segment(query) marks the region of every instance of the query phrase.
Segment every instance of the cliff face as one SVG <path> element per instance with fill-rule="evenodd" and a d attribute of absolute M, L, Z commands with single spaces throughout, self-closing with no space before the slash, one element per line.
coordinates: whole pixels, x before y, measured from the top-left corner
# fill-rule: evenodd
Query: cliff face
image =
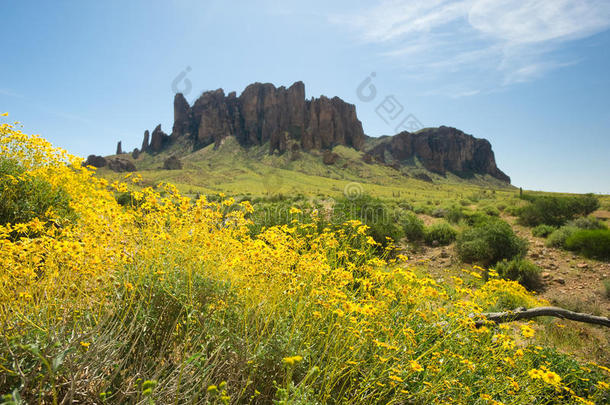
<path fill-rule="evenodd" d="M 369 159 L 388 164 L 403 162 L 414 157 L 418 158 L 426 169 L 439 174 L 444 174 L 448 171 L 459 175 L 482 174 L 488 174 L 500 180 L 510 183 L 510 178 L 497 167 L 491 145 L 487 140 L 474 137 L 454 128 L 442 126 L 438 128 L 429 128 L 413 133 L 405 131 L 386 139 L 367 152 Z"/>
<path fill-rule="evenodd" d="M 364 142 L 364 134 L 361 123 L 357 117 L 354 105 L 345 102 L 337 97 L 330 99 L 323 96 L 317 99 L 306 100 L 304 84 L 298 81 L 288 88 L 282 87 L 277 88 L 271 83 L 255 83 L 248 86 L 239 97 L 233 91 L 226 96 L 222 89 L 203 93 L 191 107 L 181 93 L 176 94 L 174 101 L 174 123 L 171 138 L 187 137 L 194 141 L 197 149 L 214 143 L 218 143 L 225 137 L 233 134 L 242 146 L 260 145 L 269 142 L 271 152 L 285 152 L 288 138 L 296 140 L 304 150 L 317 149 L 329 149 L 337 145 L 343 145 L 361 149 Z"/>
<path fill-rule="evenodd" d="M 243 147 L 268 144 L 270 153 L 276 152 L 283 153 L 289 148 L 295 160 L 299 155 L 299 150 L 315 150 L 330 151 L 334 146 L 343 145 L 362 151 L 365 146 L 365 136 L 354 106 L 337 97 L 329 98 L 323 96 L 306 100 L 304 83 L 299 81 L 288 87 L 276 87 L 269 83 L 256 83 L 249 85 L 238 97 L 234 91 L 226 95 L 222 89 L 204 92 L 191 106 L 181 93 L 176 94 L 174 100 L 174 122 L 171 135 L 164 133 L 159 125 L 151 133 L 145 132 L 141 150 L 134 150 L 134 159 L 142 152 L 157 153 L 177 140 L 186 140 L 196 150 L 212 144 L 218 145 L 226 136 L 234 136 Z M 510 182 L 510 178 L 497 168 L 490 143 L 484 139 L 475 138 L 456 129 L 442 126 L 438 128 L 429 128 L 414 133 L 404 132 L 382 139 L 362 157 L 367 164 L 377 162 L 398 167 L 416 156 L 429 171 L 443 174 L 448 171 L 465 177 L 473 173 L 487 174 L 506 182 Z"/>

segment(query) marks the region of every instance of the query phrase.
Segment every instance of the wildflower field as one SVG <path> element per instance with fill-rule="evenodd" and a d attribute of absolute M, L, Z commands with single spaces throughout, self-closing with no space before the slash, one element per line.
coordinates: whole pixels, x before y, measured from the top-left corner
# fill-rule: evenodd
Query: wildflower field
<path fill-rule="evenodd" d="M 602 365 L 587 363 L 538 345 L 534 328 L 526 322 L 475 327 L 482 313 L 512 303 L 532 307 L 541 303 L 516 282 L 499 279 L 493 270 L 465 269 L 463 276 L 439 281 L 426 276 L 405 257 L 379 245 L 360 221 L 348 221 L 336 226 L 319 226 L 318 211 L 291 210 L 295 220 L 286 225 L 258 228 L 252 226 L 254 206 L 227 196 L 189 198 L 170 184 L 138 188 L 138 174 L 113 183 L 95 176 L 93 169 L 81 166 L 82 160 L 54 147 L 40 137 L 26 135 L 10 124 L 0 125 L 0 157 L 4 166 L 12 168 L 0 177 L 5 206 L 12 198 L 27 204 L 13 220 L 0 222 L 0 393 L 4 404 L 57 403 L 161 404 L 230 403 L 320 404 L 327 403 L 446 403 L 489 404 L 608 403 L 610 399 L 610 370 Z M 34 196 L 27 201 L 10 191 L 35 186 L 53 199 L 45 205 Z M 118 193 L 129 196 L 123 204 L 116 202 Z"/>

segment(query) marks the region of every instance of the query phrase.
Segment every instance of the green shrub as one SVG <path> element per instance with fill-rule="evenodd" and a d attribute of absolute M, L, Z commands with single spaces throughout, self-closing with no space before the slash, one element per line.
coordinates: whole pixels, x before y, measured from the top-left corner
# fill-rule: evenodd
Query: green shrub
<path fill-rule="evenodd" d="M 571 236 L 574 232 L 578 231 L 578 228 L 569 226 L 562 226 L 562 227 L 554 231 L 548 236 L 546 244 L 548 247 L 561 248 L 563 249 L 565 247 L 565 243 L 569 236 Z"/>
<path fill-rule="evenodd" d="M 521 258 L 514 258 L 516 259 L 508 260 L 504 259 L 495 265 L 495 269 L 502 278 L 517 281 L 525 287 L 531 290 L 539 290 L 542 286 L 541 276 L 540 275 L 541 271 L 538 266 L 528 260 Z"/>
<path fill-rule="evenodd" d="M 457 235 L 457 231 L 448 224 L 444 222 L 440 222 L 431 226 L 425 230 L 425 239 L 426 243 L 431 245 L 436 243 L 442 246 L 447 245 L 451 243 L 455 240 Z"/>
<path fill-rule="evenodd" d="M 607 229 L 606 225 L 598 219 L 593 217 L 582 217 L 567 222 L 565 226 L 572 226 L 581 229 L 593 230 L 598 229 Z"/>
<path fill-rule="evenodd" d="M 496 207 L 492 206 L 487 206 L 483 207 L 483 212 L 487 215 L 495 217 L 499 217 L 500 213 L 498 209 Z"/>
<path fill-rule="evenodd" d="M 535 197 L 529 196 L 523 198 L 532 202 L 519 210 L 519 219 L 522 224 L 530 226 L 536 226 L 542 224 L 560 226 L 564 224 L 575 217 L 587 215 L 599 208 L 599 201 L 594 195 L 588 194 L 588 195 L 573 197 L 557 197 L 545 196 Z"/>
<path fill-rule="evenodd" d="M 331 220 L 333 224 L 339 225 L 348 220 L 359 220 L 370 228 L 368 232 L 374 239 L 384 247 L 388 245 L 391 241 L 396 242 L 400 240 L 404 235 L 403 229 L 400 225 L 400 211 L 392 208 L 378 198 L 367 195 L 362 195 L 352 199 L 344 198 L 337 200 L 334 207 Z"/>
<path fill-rule="evenodd" d="M 14 223 L 24 223 L 36 218 L 43 220 L 48 220 L 47 213 L 51 210 L 55 213 L 56 217 L 70 220 L 74 215 L 73 211 L 70 206 L 70 196 L 60 187 L 55 187 L 43 179 L 28 174 L 17 162 L 4 158 L 0 158 L 0 224 Z"/>
<path fill-rule="evenodd" d="M 504 259 L 510 259 L 523 257 L 527 251 L 527 241 L 517 236 L 513 231 L 509 224 L 500 220 L 496 220 L 465 230 L 457 239 L 457 251 L 459 256 L 462 261 L 472 263 L 478 263 L 484 266 L 488 266 Z"/>
<path fill-rule="evenodd" d="M 404 214 L 400 217 L 400 224 L 403 230 L 404 235 L 408 240 L 412 242 L 417 241 L 424 239 L 425 233 L 424 222 L 413 213 L 408 213 Z"/>
<path fill-rule="evenodd" d="M 458 206 L 453 206 L 448 210 L 446 215 L 445 217 L 450 223 L 455 224 L 459 223 L 464 217 L 465 219 L 465 215 L 461 208 L 457 207 Z"/>
<path fill-rule="evenodd" d="M 490 216 L 482 212 L 478 211 L 473 213 L 467 214 L 465 215 L 466 223 L 470 226 L 480 226 L 492 222 L 497 221 L 497 219 Z"/>
<path fill-rule="evenodd" d="M 557 229 L 551 225 L 547 225 L 543 224 L 537 226 L 532 229 L 532 234 L 533 236 L 546 238 L 548 236 Z"/>
<path fill-rule="evenodd" d="M 603 282 L 604 290 L 606 298 L 610 299 L 610 279 L 605 279 Z"/>
<path fill-rule="evenodd" d="M 603 260 L 610 260 L 610 230 L 604 229 L 597 229 L 593 230 L 579 230 L 571 234 L 565 241 L 565 249 L 578 252 L 586 257 Z"/>
<path fill-rule="evenodd" d="M 432 211 L 431 216 L 435 217 L 436 218 L 444 218 L 446 217 L 448 213 L 448 209 L 444 208 L 437 208 Z"/>
<path fill-rule="evenodd" d="M 509 215 L 513 216 L 517 216 L 519 215 L 521 211 L 521 207 L 515 206 L 509 206 L 505 208 L 504 212 Z"/>

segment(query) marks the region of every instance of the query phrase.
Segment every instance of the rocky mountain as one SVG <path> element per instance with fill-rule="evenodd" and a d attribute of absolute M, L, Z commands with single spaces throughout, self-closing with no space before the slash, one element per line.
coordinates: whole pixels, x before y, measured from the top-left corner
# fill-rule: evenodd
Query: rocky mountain
<path fill-rule="evenodd" d="M 306 152 L 314 150 L 323 151 L 324 164 L 333 164 L 331 149 L 340 145 L 352 148 L 360 152 L 365 163 L 390 165 L 397 168 L 403 165 L 412 165 L 416 158 L 427 170 L 440 174 L 451 172 L 464 177 L 474 174 L 487 174 L 509 184 L 510 178 L 497 168 L 494 155 L 489 141 L 471 136 L 451 127 L 428 128 L 414 133 L 404 132 L 378 140 L 369 148 L 361 123 L 357 116 L 355 106 L 337 97 L 330 98 L 324 97 L 305 99 L 305 85 L 299 81 L 288 87 L 277 87 L 269 83 L 255 83 L 248 86 L 238 97 L 234 91 L 225 95 L 223 89 L 204 92 L 191 106 L 180 92 L 176 94 L 174 100 L 174 122 L 171 134 L 166 134 L 159 125 L 151 132 L 145 131 L 141 148 L 133 151 L 131 155 L 136 162 L 141 153 L 156 154 L 177 143 L 188 145 L 194 151 L 213 144 L 216 148 L 226 137 L 233 136 L 241 147 L 262 146 L 268 145 L 268 152 L 282 154 L 289 150 L 293 158 L 298 158 L 301 151 Z M 120 141 L 117 147 L 117 154 L 123 153 Z"/>
<path fill-rule="evenodd" d="M 299 140 L 301 148 L 306 151 L 312 149 L 328 149 L 338 145 L 346 145 L 359 149 L 363 146 L 364 136 L 362 125 L 356 115 L 355 106 L 347 103 L 337 97 L 330 99 L 323 97 L 306 100 L 304 84 L 298 81 L 288 88 L 282 87 L 277 88 L 269 83 L 255 83 L 248 86 L 238 98 L 234 91 L 225 96 L 224 91 L 220 89 L 203 93 L 191 108 L 181 93 L 176 94 L 174 101 L 174 121 L 172 137 L 188 137 L 194 140 L 196 149 L 214 143 L 218 144 L 225 136 L 234 135 L 242 146 L 260 145 L 268 142 L 271 153 L 277 150 L 281 153 L 285 152 L 288 138 Z"/>
<path fill-rule="evenodd" d="M 414 133 L 405 131 L 390 137 L 386 138 L 368 151 L 369 159 L 388 164 L 402 164 L 416 157 L 428 171 L 440 174 L 444 174 L 448 171 L 461 176 L 466 176 L 476 173 L 489 175 L 510 184 L 510 178 L 496 166 L 495 158 L 489 140 L 476 138 L 455 128 L 442 126 L 438 128 L 427 128 Z"/>

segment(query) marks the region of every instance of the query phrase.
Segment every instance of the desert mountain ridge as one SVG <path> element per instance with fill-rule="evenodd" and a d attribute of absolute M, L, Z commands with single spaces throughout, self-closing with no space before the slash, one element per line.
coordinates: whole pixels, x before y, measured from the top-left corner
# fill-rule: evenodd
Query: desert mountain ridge
<path fill-rule="evenodd" d="M 488 175 L 510 185 L 510 178 L 497 167 L 491 145 L 486 139 L 476 138 L 452 127 L 425 128 L 416 132 L 403 131 L 395 135 L 376 138 L 365 135 L 355 107 L 338 97 L 305 98 L 305 85 L 299 80 L 287 88 L 283 86 L 277 87 L 270 83 L 255 83 L 248 85 L 238 97 L 235 91 L 225 95 L 223 88 L 204 92 L 191 106 L 180 92 L 174 96 L 174 121 L 171 134 L 165 133 L 158 124 L 152 132 L 145 130 L 142 145 L 131 152 L 131 159 L 121 158 L 124 153 L 121 141 L 117 145 L 117 156 L 112 158 L 90 155 L 85 164 L 100 167 L 107 166 L 114 171 L 132 171 L 137 169 L 139 156 L 144 153 L 154 156 L 170 149 L 176 145 L 181 145 L 180 151 L 164 162 L 165 169 L 180 168 L 180 155 L 185 155 L 212 145 L 216 149 L 227 137 L 234 137 L 239 148 L 268 147 L 268 154 L 290 154 L 292 160 L 300 159 L 301 153 L 322 153 L 324 164 L 331 165 L 337 160 L 332 148 L 343 146 L 358 152 L 364 163 L 386 165 L 399 169 L 412 164 L 416 159 L 427 170 L 433 173 L 443 175 L 447 172 L 466 178 L 474 174 Z"/>

